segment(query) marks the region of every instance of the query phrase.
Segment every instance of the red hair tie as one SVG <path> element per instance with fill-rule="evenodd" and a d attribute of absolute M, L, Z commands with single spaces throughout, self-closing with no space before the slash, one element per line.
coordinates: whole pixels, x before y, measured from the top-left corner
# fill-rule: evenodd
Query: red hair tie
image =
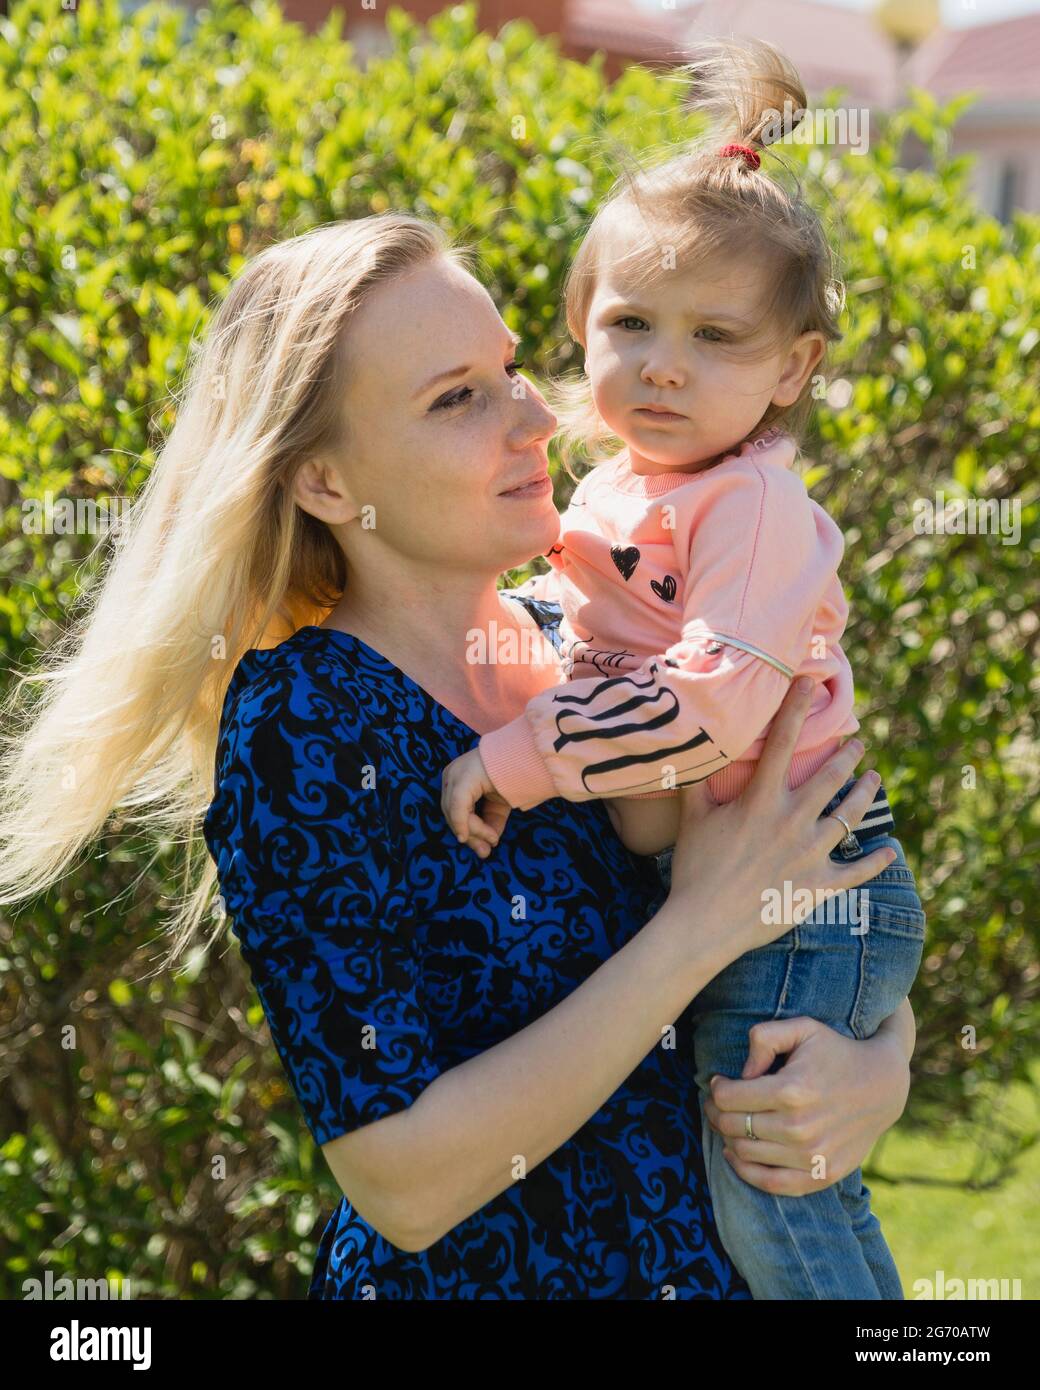
<path fill-rule="evenodd" d="M 721 157 L 742 156 L 746 166 L 751 169 L 756 170 L 760 167 L 760 156 L 754 149 L 748 146 L 739 144 L 727 144 L 719 149 L 717 154 Z"/>

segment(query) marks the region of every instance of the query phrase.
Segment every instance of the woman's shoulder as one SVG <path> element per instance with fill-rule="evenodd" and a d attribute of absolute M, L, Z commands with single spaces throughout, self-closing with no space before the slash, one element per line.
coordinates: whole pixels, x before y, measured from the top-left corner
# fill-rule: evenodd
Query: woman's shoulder
<path fill-rule="evenodd" d="M 247 784 L 266 798 L 275 798 L 302 780 L 310 787 L 333 772 L 344 787 L 362 788 L 375 780 L 371 769 L 391 770 L 378 720 L 370 717 L 371 689 L 366 690 L 346 642 L 341 650 L 324 629 L 302 629 L 275 648 L 251 649 L 240 658 L 225 694 L 220 719 L 215 758 L 215 790 L 228 795 Z"/>
<path fill-rule="evenodd" d="M 383 824 L 386 758 L 368 726 L 352 663 L 339 655 L 322 630 L 301 630 L 275 648 L 251 649 L 240 658 L 225 694 L 216 749 L 213 796 L 204 821 L 204 836 L 219 869 L 231 874 L 237 857 L 255 881 L 276 882 L 290 862 L 296 879 L 305 884 L 317 867 L 365 855 L 372 827 Z"/>
<path fill-rule="evenodd" d="M 275 647 L 249 650 L 241 656 L 224 695 L 220 729 L 225 734 L 235 727 L 247 727 L 271 717 L 290 718 L 297 725 L 313 722 L 342 729 L 352 726 L 360 730 L 364 722 L 357 676 L 357 659 L 348 642 L 338 643 L 333 639 L 347 636 L 316 627 L 304 627 Z"/>
<path fill-rule="evenodd" d="M 282 785 L 291 777 L 313 779 L 317 764 L 335 766 L 351 786 L 377 787 L 383 812 L 394 804 L 396 793 L 420 776 L 428 776 L 469 747 L 474 737 L 388 659 L 352 635 L 335 629 L 306 625 L 276 647 L 249 650 L 241 656 L 224 695 L 216 749 L 216 783 L 237 783 L 244 772 L 254 784 Z"/>

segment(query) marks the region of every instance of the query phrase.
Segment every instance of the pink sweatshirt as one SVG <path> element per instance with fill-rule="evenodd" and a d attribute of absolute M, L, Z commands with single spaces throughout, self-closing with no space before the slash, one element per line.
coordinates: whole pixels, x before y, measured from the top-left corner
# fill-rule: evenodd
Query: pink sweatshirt
<path fill-rule="evenodd" d="M 671 795 L 670 788 L 707 779 L 707 789 L 717 803 L 735 798 L 750 779 L 767 732 L 792 679 L 807 673 L 819 682 L 794 755 L 788 780 L 792 788 L 806 781 L 859 724 L 853 716 L 853 676 L 840 642 L 849 611 L 837 573 L 845 545 L 841 531 L 790 469 L 797 450 L 791 437 L 774 428 L 700 473 L 634 474 L 624 454 L 593 468 L 578 484 L 562 520 L 559 541 L 547 554 L 553 571 L 520 590 L 538 597 L 557 598 L 562 608 L 563 681 L 533 697 L 520 717 L 480 738 L 479 749 L 491 781 L 510 806 L 525 810 L 557 795 L 573 802 L 618 795 Z"/>

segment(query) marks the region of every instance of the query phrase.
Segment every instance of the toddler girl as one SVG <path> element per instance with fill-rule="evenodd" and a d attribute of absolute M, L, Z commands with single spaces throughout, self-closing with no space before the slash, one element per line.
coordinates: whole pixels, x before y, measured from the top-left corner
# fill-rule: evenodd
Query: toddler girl
<path fill-rule="evenodd" d="M 810 380 L 837 328 L 829 246 L 812 209 L 761 171 L 760 151 L 779 134 L 777 108 L 806 101 L 796 74 L 772 46 L 723 43 L 697 67 L 697 94 L 707 110 L 732 114 L 729 136 L 620 183 L 594 220 L 567 277 L 568 326 L 584 350 L 589 392 L 586 429 L 571 415 L 569 435 L 617 437 L 625 446 L 578 482 L 548 558 L 552 570 L 511 593 L 538 620 L 559 606 L 558 639 L 566 680 L 531 699 L 523 715 L 489 734 L 444 772 L 442 802 L 454 833 L 486 855 L 499 837 L 510 808 L 524 810 L 551 798 L 608 798 L 623 841 L 637 854 L 657 853 L 665 890 L 678 813 L 677 787 L 703 781 L 714 802 L 730 801 L 745 787 L 790 680 L 808 673 L 817 687 L 788 775 L 791 787 L 805 782 L 859 725 L 853 713 L 853 677 L 840 643 L 849 611 L 838 575 L 844 537 L 794 472 L 797 433 L 811 408 Z M 851 1037 L 869 1037 L 909 992 L 921 958 L 925 919 L 882 787 L 871 810 L 834 853 L 853 858 L 888 843 L 895 860 L 862 889 L 838 895 L 771 945 L 742 957 L 720 973 L 690 1006 L 697 1082 L 704 1095 L 713 1074 L 739 1077 L 748 1054 L 748 1029 L 760 1020 L 809 1014 Z M 902 1298 L 899 1278 L 858 1171 L 805 1197 L 774 1196 L 744 1182 L 722 1157 L 722 1137 L 703 1124 L 705 1158 L 719 1233 L 756 1298 Z M 813 1173 L 826 1183 L 826 1155 L 812 1155 Z M 835 814 L 850 781 L 820 814 Z"/>

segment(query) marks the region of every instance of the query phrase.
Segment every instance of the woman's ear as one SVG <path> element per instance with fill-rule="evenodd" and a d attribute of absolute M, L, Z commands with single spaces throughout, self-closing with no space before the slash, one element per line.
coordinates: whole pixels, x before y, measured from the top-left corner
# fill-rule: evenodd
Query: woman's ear
<path fill-rule="evenodd" d="M 802 333 L 791 346 L 772 399 L 773 404 L 784 407 L 794 404 L 799 399 L 812 372 L 821 359 L 825 350 L 826 342 L 823 334 L 817 331 Z"/>
<path fill-rule="evenodd" d="M 292 484 L 292 495 L 297 504 L 307 513 L 331 525 L 340 525 L 357 518 L 360 514 L 360 507 L 355 503 L 339 470 L 323 459 L 309 459 L 303 463 L 294 476 Z"/>

